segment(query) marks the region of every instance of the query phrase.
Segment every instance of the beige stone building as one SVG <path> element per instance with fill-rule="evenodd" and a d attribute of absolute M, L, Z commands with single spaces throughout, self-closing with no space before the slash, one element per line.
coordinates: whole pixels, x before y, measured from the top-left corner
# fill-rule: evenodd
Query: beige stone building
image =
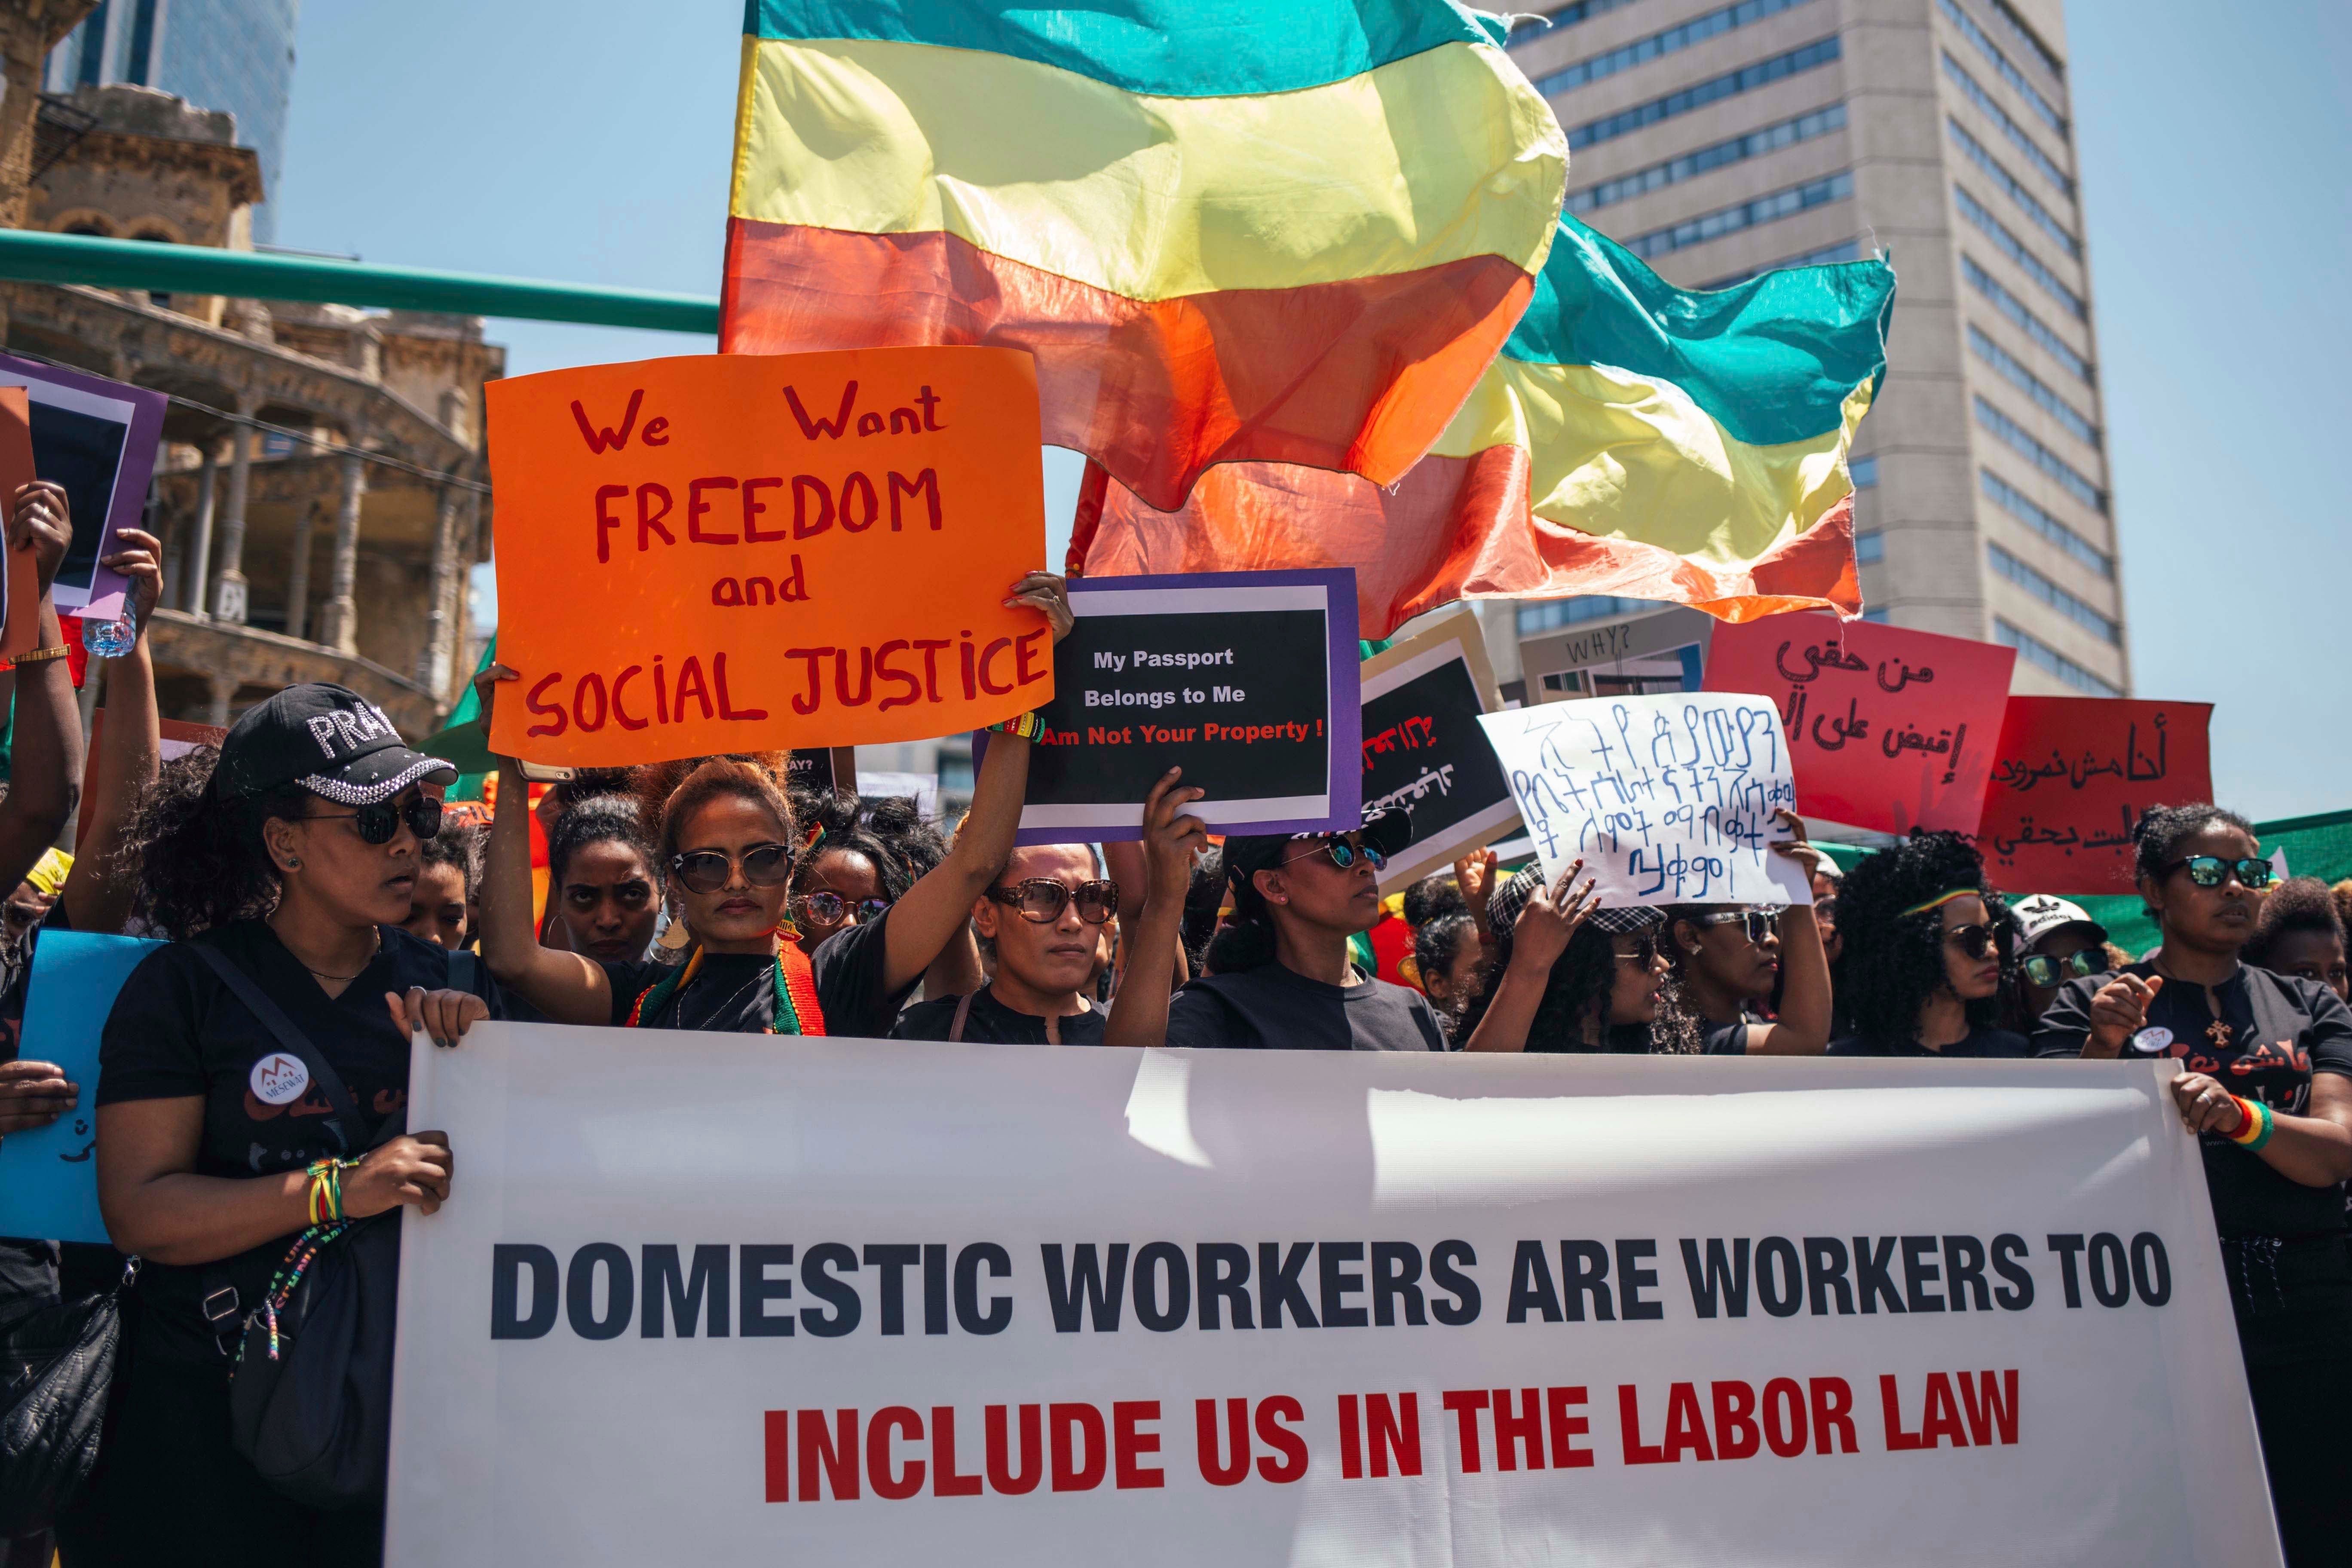
<path fill-rule="evenodd" d="M 473 668 L 465 617 L 467 572 L 490 548 L 481 416 L 483 383 L 503 374 L 504 350 L 483 341 L 480 319 L 88 288 L 0 283 L 7 350 L 170 393 L 163 458 L 148 514 L 167 552 L 166 592 L 152 634 L 164 714 L 217 723 L 289 681 L 335 680 L 362 692 L 413 734 L 430 731 Z M 250 248 L 251 208 L 264 195 L 256 154 L 237 145 L 231 119 L 139 87 L 79 88 L 70 98 L 41 98 L 17 82 L 19 56 L 34 60 L 89 7 L 19 4 L 0 23 L 8 78 L 0 103 L 0 217 L 26 227 L 185 245 Z"/>
<path fill-rule="evenodd" d="M 1868 615 L 1901 625 L 2016 647 L 2017 690 L 2117 696 L 2131 688 L 2112 497 L 2105 462 L 2095 332 L 2072 125 L 2061 0 L 1578 0 L 1529 5 L 1551 24 L 1520 23 L 1512 53 L 1554 108 L 1571 144 L 1569 210 L 1633 249 L 1678 285 L 1719 288 L 1769 267 L 1890 253 L 1900 279 L 1886 384 L 1856 443 L 1857 551 Z M 1517 638 L 1621 618 L 1642 608 L 1621 600 L 1518 606 L 1513 626 L 1488 620 L 1498 655 Z"/>

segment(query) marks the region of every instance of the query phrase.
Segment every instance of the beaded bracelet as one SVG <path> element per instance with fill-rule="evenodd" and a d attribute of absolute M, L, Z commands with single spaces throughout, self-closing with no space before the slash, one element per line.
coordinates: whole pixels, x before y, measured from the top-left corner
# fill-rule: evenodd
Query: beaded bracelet
<path fill-rule="evenodd" d="M 2269 1106 L 2263 1102 L 2232 1096 L 2242 1118 L 2240 1129 L 2227 1135 L 2230 1142 L 2251 1152 L 2258 1152 L 2267 1144 L 2274 1130 L 2273 1113 Z"/>
<path fill-rule="evenodd" d="M 1033 710 L 1014 718 L 983 727 L 988 731 L 1003 733 L 1034 742 L 1044 733 L 1045 728 L 1042 719 L 1036 711 Z"/>

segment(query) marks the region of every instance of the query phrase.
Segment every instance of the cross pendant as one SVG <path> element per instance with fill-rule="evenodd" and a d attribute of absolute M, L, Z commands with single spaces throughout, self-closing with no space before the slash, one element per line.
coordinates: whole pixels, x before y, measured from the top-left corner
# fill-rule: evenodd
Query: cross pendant
<path fill-rule="evenodd" d="M 2233 1031 L 2231 1026 L 2216 1017 L 2209 1026 L 2205 1032 L 2216 1049 L 2228 1049 L 2233 1037 Z"/>

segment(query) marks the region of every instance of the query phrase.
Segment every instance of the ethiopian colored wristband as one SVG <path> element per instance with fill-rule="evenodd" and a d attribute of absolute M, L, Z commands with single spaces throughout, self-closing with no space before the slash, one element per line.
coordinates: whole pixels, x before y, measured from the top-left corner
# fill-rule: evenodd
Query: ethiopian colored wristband
<path fill-rule="evenodd" d="M 2242 1114 L 2242 1125 L 2236 1131 L 2227 1135 L 2231 1142 L 2257 1152 L 2268 1142 L 2274 1130 L 2273 1114 L 2267 1104 L 2232 1096 Z"/>
<path fill-rule="evenodd" d="M 1034 742 L 1044 731 L 1045 728 L 1041 716 L 1033 710 L 1012 719 L 984 727 L 989 731 L 1003 733 Z"/>

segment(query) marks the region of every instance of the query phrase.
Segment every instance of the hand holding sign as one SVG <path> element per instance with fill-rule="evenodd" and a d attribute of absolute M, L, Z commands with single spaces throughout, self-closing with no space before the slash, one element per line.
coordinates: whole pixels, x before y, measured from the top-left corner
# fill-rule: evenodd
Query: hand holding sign
<path fill-rule="evenodd" d="M 1054 693 L 1052 635 L 1029 586 L 1001 590 L 1045 556 L 1034 372 L 1028 356 L 1011 350 L 907 348 L 787 356 L 711 355 L 588 367 L 491 383 L 488 395 L 500 551 L 501 660 L 522 675 L 522 690 L 493 720 L 492 747 L 539 763 L 612 766 L 695 754 L 914 740 L 997 722 L 1039 707 Z"/>

